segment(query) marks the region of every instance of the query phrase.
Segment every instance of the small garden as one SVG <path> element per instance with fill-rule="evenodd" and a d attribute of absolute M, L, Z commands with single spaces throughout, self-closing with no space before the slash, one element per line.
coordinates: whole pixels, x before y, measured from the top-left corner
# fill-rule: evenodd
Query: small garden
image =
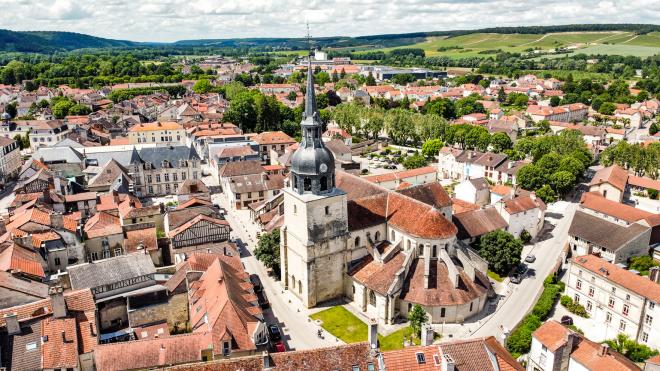
<path fill-rule="evenodd" d="M 342 306 L 336 306 L 313 314 L 309 317 L 314 320 L 318 320 L 322 321 L 321 326 L 329 333 L 347 343 L 363 342 L 368 340 L 368 325 L 362 321 L 348 310 Z M 419 327 L 414 326 L 411 321 L 411 325 L 398 330 L 386 336 L 379 335 L 380 349 L 384 351 L 399 349 L 403 348 L 404 340 L 411 340 L 414 345 L 420 345 L 419 331 Z M 416 312 L 420 320 L 428 321 L 423 316 Z M 419 323 L 420 328 L 422 323 Z"/>
<path fill-rule="evenodd" d="M 566 295 L 562 295 L 560 299 L 560 303 L 570 312 L 584 318 L 589 318 L 589 315 L 584 307 L 578 303 L 573 301 L 573 299 Z"/>

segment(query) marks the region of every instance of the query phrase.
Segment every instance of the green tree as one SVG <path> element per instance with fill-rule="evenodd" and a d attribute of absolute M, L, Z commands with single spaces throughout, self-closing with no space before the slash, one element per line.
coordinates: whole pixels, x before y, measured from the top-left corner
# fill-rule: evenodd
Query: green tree
<path fill-rule="evenodd" d="M 403 160 L 403 165 L 407 170 L 419 168 L 426 166 L 428 163 L 427 158 L 417 153 L 413 154 L 413 155 L 406 157 L 404 161 Z"/>
<path fill-rule="evenodd" d="M 609 102 L 605 102 L 599 107 L 598 111 L 600 114 L 607 115 L 612 115 L 616 109 L 616 105 L 613 103 Z"/>
<path fill-rule="evenodd" d="M 521 167 L 517 175 L 517 182 L 523 189 L 530 190 L 535 190 L 541 188 L 546 182 L 546 173 L 543 169 L 538 166 L 534 164 L 528 164 Z"/>
<path fill-rule="evenodd" d="M 369 86 L 376 86 L 376 81 L 372 74 L 372 72 L 370 71 L 366 79 L 366 85 Z"/>
<path fill-rule="evenodd" d="M 501 230 L 496 230 L 481 236 L 479 242 L 479 255 L 487 261 L 491 270 L 500 275 L 504 275 L 508 274 L 510 270 L 519 264 L 523 246 L 522 241 L 516 238 L 508 232 Z"/>
<path fill-rule="evenodd" d="M 649 127 L 649 133 L 650 135 L 654 135 L 660 131 L 660 118 L 656 118 L 656 122 L 653 122 Z"/>
<path fill-rule="evenodd" d="M 87 115 L 91 113 L 91 109 L 88 107 L 84 105 L 80 104 L 76 104 L 72 106 L 71 106 L 68 111 L 68 115 L 72 115 L 77 116 Z"/>
<path fill-rule="evenodd" d="M 557 96 L 552 96 L 549 103 L 551 107 L 555 107 L 559 106 L 560 102 L 561 99 Z"/>
<path fill-rule="evenodd" d="M 636 256 L 630 258 L 630 263 L 629 268 L 638 271 L 642 275 L 648 275 L 650 268 L 656 266 L 660 266 L 660 262 L 655 261 L 652 257 L 648 255 L 642 256 Z"/>
<path fill-rule="evenodd" d="M 62 119 L 69 115 L 69 110 L 75 105 L 74 102 L 68 99 L 58 100 L 53 106 L 52 104 L 52 112 L 56 119 Z"/>
<path fill-rule="evenodd" d="M 454 104 L 452 100 L 445 98 L 439 98 L 441 99 L 436 99 L 430 102 L 426 103 L 422 109 L 423 113 L 430 114 L 435 114 L 442 117 L 446 119 L 451 119 L 456 118 L 456 114 Z"/>
<path fill-rule="evenodd" d="M 8 104 L 5 106 L 5 112 L 9 114 L 12 119 L 16 117 L 17 113 L 17 109 L 16 104 L 17 103 L 13 102 Z"/>
<path fill-rule="evenodd" d="M 297 93 L 294 91 L 292 91 L 288 93 L 286 97 L 289 101 L 295 101 L 297 97 Z"/>
<path fill-rule="evenodd" d="M 397 74 L 391 78 L 391 81 L 396 84 L 400 85 L 404 85 L 415 81 L 416 79 L 412 74 L 406 73 L 402 73 L 404 74 Z"/>
<path fill-rule="evenodd" d="M 408 314 L 408 319 L 410 323 L 410 327 L 412 328 L 414 334 L 419 338 L 421 334 L 421 328 L 423 324 L 428 322 L 428 316 L 422 307 L 418 304 L 414 304 L 411 310 Z"/>
<path fill-rule="evenodd" d="M 432 158 L 438 155 L 440 150 L 443 146 L 443 142 L 439 139 L 430 139 L 432 140 L 428 140 L 423 144 L 422 149 L 422 154 L 428 158 Z"/>
<path fill-rule="evenodd" d="M 506 93 L 505 93 L 503 88 L 501 87 L 498 92 L 497 99 L 498 102 L 502 103 L 506 101 Z"/>
<path fill-rule="evenodd" d="M 556 201 L 557 197 L 555 192 L 550 186 L 546 184 L 541 187 L 537 190 L 536 191 L 536 195 L 547 204 Z"/>
<path fill-rule="evenodd" d="M 198 79 L 193 86 L 193 91 L 198 94 L 204 94 L 209 92 L 213 90 L 213 86 L 209 80 L 207 79 Z"/>
<path fill-rule="evenodd" d="M 267 268 L 273 269 L 277 276 L 280 277 L 280 233 L 278 229 L 276 229 L 269 233 L 264 233 L 260 235 L 257 247 L 254 251 L 255 257 L 264 264 Z"/>
<path fill-rule="evenodd" d="M 567 171 L 558 171 L 550 175 L 550 182 L 552 186 L 556 193 L 562 195 L 568 193 L 572 189 L 574 185 L 576 180 L 574 175 Z"/>
<path fill-rule="evenodd" d="M 490 139 L 490 144 L 494 152 L 499 153 L 504 151 L 513 147 L 513 143 L 509 136 L 505 133 L 499 132 L 492 135 Z"/>
<path fill-rule="evenodd" d="M 631 339 L 625 334 L 619 333 L 615 339 L 611 339 L 604 341 L 610 348 L 622 354 L 634 362 L 642 362 L 658 354 L 658 351 L 650 348 L 643 344 L 638 343 L 632 339 Z"/>

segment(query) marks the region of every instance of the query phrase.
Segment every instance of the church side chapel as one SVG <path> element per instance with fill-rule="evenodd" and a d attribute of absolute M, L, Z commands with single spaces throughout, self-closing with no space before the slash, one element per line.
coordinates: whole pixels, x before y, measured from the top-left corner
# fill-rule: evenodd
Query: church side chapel
<path fill-rule="evenodd" d="M 480 312 L 493 292 L 487 276 L 487 264 L 475 251 L 456 240 L 457 228 L 451 221 L 451 199 L 439 183 L 425 184 L 402 191 L 388 190 L 357 176 L 335 169 L 334 156 L 322 141 L 322 123 L 316 106 L 313 71 L 309 62 L 305 106 L 302 122 L 302 142 L 292 157 L 289 185 L 284 189 L 284 208 L 285 222 L 281 230 L 281 248 L 282 280 L 285 288 L 298 297 L 306 307 L 313 307 L 325 301 L 343 298 L 367 316 L 386 324 L 396 323 L 397 318 L 405 318 L 414 304 L 422 305 L 433 323 L 461 322 Z"/>

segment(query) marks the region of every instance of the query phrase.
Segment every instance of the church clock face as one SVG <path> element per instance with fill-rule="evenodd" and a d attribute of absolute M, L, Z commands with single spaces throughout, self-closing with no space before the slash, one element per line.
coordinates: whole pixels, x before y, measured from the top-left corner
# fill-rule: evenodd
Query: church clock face
<path fill-rule="evenodd" d="M 322 163 L 319 168 L 320 172 L 325 173 L 328 169 L 326 164 L 324 163 Z"/>

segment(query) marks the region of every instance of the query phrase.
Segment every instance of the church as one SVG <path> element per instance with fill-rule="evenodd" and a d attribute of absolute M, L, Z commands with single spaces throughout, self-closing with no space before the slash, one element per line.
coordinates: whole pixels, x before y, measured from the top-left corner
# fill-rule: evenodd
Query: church
<path fill-rule="evenodd" d="M 302 122 L 302 141 L 292 157 L 289 184 L 284 190 L 284 224 L 281 230 L 281 274 L 284 287 L 298 297 L 306 307 L 313 307 L 325 301 L 342 298 L 369 317 L 386 324 L 396 323 L 397 318 L 405 318 L 414 304 L 424 307 L 432 323 L 462 322 L 482 310 L 493 291 L 487 276 L 487 263 L 474 250 L 456 240 L 457 228 L 452 222 L 451 199 L 440 183 L 424 184 L 399 191 L 389 190 L 360 177 L 335 169 L 335 157 L 322 141 L 322 124 L 316 105 L 313 73 L 310 63 L 308 70 L 305 104 Z"/>

